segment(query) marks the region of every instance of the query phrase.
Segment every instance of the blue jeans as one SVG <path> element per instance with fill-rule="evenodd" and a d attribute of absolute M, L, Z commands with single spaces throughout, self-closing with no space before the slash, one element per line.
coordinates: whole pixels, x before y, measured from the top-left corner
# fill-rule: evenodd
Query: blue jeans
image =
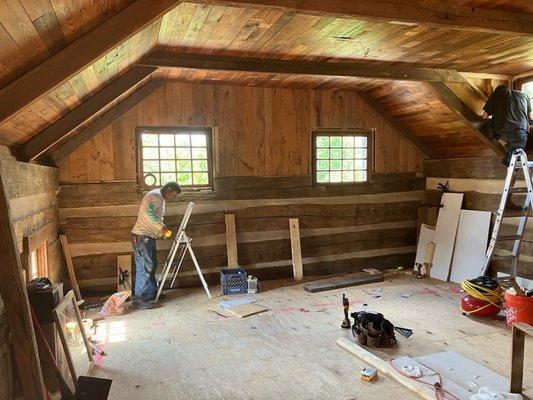
<path fill-rule="evenodd" d="M 135 286 L 135 300 L 140 301 L 150 301 L 155 299 L 157 292 L 157 283 L 155 275 L 157 267 L 157 262 L 156 243 L 155 239 L 148 236 L 136 235 L 132 235 L 132 243 L 134 251 L 134 256 L 136 269 Z"/>
<path fill-rule="evenodd" d="M 528 137 L 528 133 L 523 130 L 519 130 L 500 135 L 503 138 L 501 139 L 506 140 L 506 153 L 502 161 L 503 164 L 508 167 L 510 163 L 512 156 L 516 150 L 520 149 L 525 150 L 527 142 Z"/>

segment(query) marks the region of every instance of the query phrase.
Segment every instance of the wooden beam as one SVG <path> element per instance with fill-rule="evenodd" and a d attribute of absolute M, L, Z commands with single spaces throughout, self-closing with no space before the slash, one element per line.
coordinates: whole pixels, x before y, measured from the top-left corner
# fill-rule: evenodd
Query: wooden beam
<path fill-rule="evenodd" d="M 30 307 L 26 290 L 20 258 L 18 251 L 17 242 L 13 228 L 9 203 L 3 181 L 0 174 L 0 251 L 3 261 L 0 267 L 0 292 L 5 308 L 13 345 L 14 354 L 23 388 L 24 398 L 28 400 L 44 400 L 46 395 L 39 357 L 37 344 L 30 311 Z"/>
<path fill-rule="evenodd" d="M 226 239 L 227 255 L 227 267 L 238 267 L 237 239 L 236 241 L 235 215 L 235 214 L 225 214 Z"/>
<path fill-rule="evenodd" d="M 68 242 L 66 235 L 61 235 L 59 236 L 65 259 L 71 288 L 73 291 L 78 302 L 82 302 L 83 300 L 77 280 L 70 250 Z"/>
<path fill-rule="evenodd" d="M 163 85 L 164 81 L 157 79 L 147 83 L 135 92 L 106 112 L 93 122 L 68 139 L 49 155 L 52 161 L 56 163 L 69 155 L 77 148 L 90 139 L 104 128 L 114 121 L 156 90 Z"/>
<path fill-rule="evenodd" d="M 427 146 L 415 135 L 406 127 L 394 117 L 383 107 L 378 103 L 369 95 L 360 91 L 358 94 L 363 101 L 371 108 L 373 109 L 391 125 L 405 138 L 409 141 L 421 151 L 429 158 L 434 158 L 434 154 L 432 150 Z"/>
<path fill-rule="evenodd" d="M 63 83 L 92 63 L 162 16 L 178 4 L 179 0 L 137 0 L 120 12 L 107 20 L 88 33 L 35 67 L 7 86 L 0 90 L 0 96 L 3 100 L 0 104 L 0 124 L 4 121 Z"/>
<path fill-rule="evenodd" d="M 25 161 L 29 161 L 37 158 L 81 125 L 130 89 L 148 77 L 158 68 L 150 67 L 136 66 L 126 73 L 106 86 L 77 107 L 69 112 L 57 121 L 21 145 L 16 152 L 20 160 Z"/>
<path fill-rule="evenodd" d="M 414 67 L 402 65 L 393 66 L 387 65 L 380 61 L 358 60 L 347 63 L 311 61 L 249 58 L 230 56 L 219 56 L 196 54 L 182 54 L 169 51 L 155 51 L 147 56 L 138 63 L 142 65 L 162 67 L 185 68 L 208 70 L 215 70 L 290 74 L 368 78 L 375 79 L 400 80 L 434 82 L 466 82 L 465 78 L 458 72 L 454 70 Z"/>
<path fill-rule="evenodd" d="M 443 2 L 429 2 L 421 0 L 345 0 L 327 1 L 305 0 L 197 0 L 201 3 L 218 4 L 239 7 L 272 8 L 284 11 L 321 16 L 333 16 L 331 17 L 369 20 L 400 24 L 418 25 L 418 24 L 479 32 L 498 33 L 504 33 L 529 36 L 533 35 L 533 19 L 530 13 L 507 11 L 454 5 Z"/>
<path fill-rule="evenodd" d="M 291 248 L 293 271 L 294 279 L 297 281 L 301 281 L 304 275 L 303 270 L 301 249 L 300 234 L 298 217 L 294 219 L 289 219 L 290 236 L 291 244 Z"/>
<path fill-rule="evenodd" d="M 511 361 L 510 384 L 510 393 L 522 393 L 522 392 L 525 346 L 525 337 L 529 336 L 533 337 L 533 327 L 527 323 L 519 322 L 512 325 L 512 344 Z"/>
<path fill-rule="evenodd" d="M 490 138 L 479 130 L 478 127 L 482 122 L 482 118 L 469 108 L 442 82 L 430 82 L 426 84 L 431 91 L 438 97 L 441 102 L 453 111 L 464 121 L 468 128 L 490 148 L 496 155 L 503 155 L 506 151 L 500 143 Z"/>

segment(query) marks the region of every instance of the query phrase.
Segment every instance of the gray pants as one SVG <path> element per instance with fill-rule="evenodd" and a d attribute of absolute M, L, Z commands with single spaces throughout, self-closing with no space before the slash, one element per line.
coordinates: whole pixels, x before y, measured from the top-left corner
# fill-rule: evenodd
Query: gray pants
<path fill-rule="evenodd" d="M 512 155 L 519 149 L 525 150 L 528 136 L 527 132 L 523 130 L 519 130 L 511 132 L 503 132 L 500 134 L 502 139 L 506 142 L 506 152 L 502 160 L 502 164 L 508 167 L 510 163 Z"/>

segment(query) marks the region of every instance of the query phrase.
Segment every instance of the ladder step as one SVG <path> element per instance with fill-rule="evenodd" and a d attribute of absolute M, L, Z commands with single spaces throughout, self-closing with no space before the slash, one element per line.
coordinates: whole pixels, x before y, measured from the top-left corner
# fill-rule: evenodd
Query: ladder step
<path fill-rule="evenodd" d="M 503 218 L 510 218 L 523 217 L 528 215 L 528 210 L 525 211 L 521 210 L 505 210 L 503 214 Z"/>
<path fill-rule="evenodd" d="M 512 241 L 521 240 L 522 237 L 519 235 L 503 235 L 498 237 L 498 241 Z"/>
<path fill-rule="evenodd" d="M 493 255 L 491 259 L 491 260 L 496 261 L 511 261 L 515 259 L 515 256 L 511 255 Z"/>
<path fill-rule="evenodd" d="M 527 193 L 528 191 L 527 187 L 512 187 L 514 188 L 510 188 L 510 192 L 513 193 Z"/>

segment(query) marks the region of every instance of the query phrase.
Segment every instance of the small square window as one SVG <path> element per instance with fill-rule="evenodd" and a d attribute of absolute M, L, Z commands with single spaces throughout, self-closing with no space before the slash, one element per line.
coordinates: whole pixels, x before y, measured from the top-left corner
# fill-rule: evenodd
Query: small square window
<path fill-rule="evenodd" d="M 326 132 L 318 131 L 313 133 L 313 168 L 314 182 L 317 184 L 340 184 L 367 183 L 370 181 L 372 161 L 372 149 L 370 146 L 372 142 L 372 131 L 344 131 Z"/>

